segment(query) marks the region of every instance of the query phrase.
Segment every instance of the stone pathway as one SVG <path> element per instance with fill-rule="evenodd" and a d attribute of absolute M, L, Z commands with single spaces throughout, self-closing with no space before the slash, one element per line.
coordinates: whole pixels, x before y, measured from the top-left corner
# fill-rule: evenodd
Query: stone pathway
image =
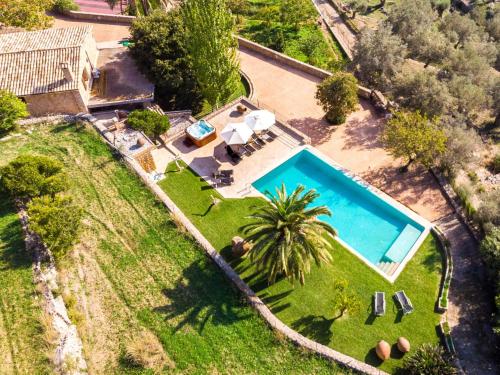
<path fill-rule="evenodd" d="M 349 28 L 344 22 L 336 10 L 328 0 L 312 0 L 315 6 L 325 22 L 330 29 L 348 57 L 352 60 L 352 56 L 357 37 Z"/>
<path fill-rule="evenodd" d="M 449 297 L 449 308 L 447 312 L 447 316 L 455 346 L 462 366 L 467 374 L 500 374 L 500 358 L 495 347 L 495 340 L 489 322 L 489 318 L 493 310 L 490 297 L 484 289 L 485 279 L 484 267 L 480 260 L 476 242 L 471 235 L 466 227 L 454 213 L 441 219 L 436 222 L 450 242 L 454 268 Z"/>

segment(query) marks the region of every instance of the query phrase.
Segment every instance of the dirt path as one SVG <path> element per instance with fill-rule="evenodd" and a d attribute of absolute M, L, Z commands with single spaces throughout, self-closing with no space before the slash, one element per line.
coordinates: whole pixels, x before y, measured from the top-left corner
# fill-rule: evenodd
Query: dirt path
<path fill-rule="evenodd" d="M 348 27 L 344 22 L 334 7 L 330 4 L 328 0 L 312 0 L 324 21 L 330 29 L 348 57 L 352 59 L 353 50 L 356 42 L 356 36 Z"/>
<path fill-rule="evenodd" d="M 450 291 L 449 309 L 447 313 L 447 317 L 452 331 L 452 336 L 462 365 L 467 374 L 483 375 L 500 373 L 500 359 L 495 350 L 495 338 L 492 334 L 489 318 L 493 310 L 490 297 L 482 286 L 484 285 L 485 270 L 478 256 L 477 245 L 463 223 L 454 214 L 441 219 L 437 223 L 450 241 L 454 268 Z"/>

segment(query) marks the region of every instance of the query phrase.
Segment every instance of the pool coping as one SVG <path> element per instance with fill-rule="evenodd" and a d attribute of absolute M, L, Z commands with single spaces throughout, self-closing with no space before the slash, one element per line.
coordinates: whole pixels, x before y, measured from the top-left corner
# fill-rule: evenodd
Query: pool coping
<path fill-rule="evenodd" d="M 264 169 L 262 173 L 258 174 L 250 186 L 254 195 L 263 197 L 268 201 L 268 197 L 253 186 L 253 183 L 269 173 L 276 168 L 302 151 L 307 150 L 320 159 L 332 167 L 340 171 L 352 180 L 368 190 L 382 200 L 405 215 L 410 219 L 423 227 L 423 231 L 398 266 L 396 270 L 392 275 L 388 275 L 382 271 L 352 247 L 337 236 L 333 237 L 336 241 L 382 277 L 393 284 L 398 277 L 423 243 L 429 234 L 434 225 L 430 222 L 413 211 L 384 192 L 370 184 L 362 178 L 324 154 L 314 147 L 309 145 L 296 147 L 292 153 L 278 160 L 270 166 Z"/>

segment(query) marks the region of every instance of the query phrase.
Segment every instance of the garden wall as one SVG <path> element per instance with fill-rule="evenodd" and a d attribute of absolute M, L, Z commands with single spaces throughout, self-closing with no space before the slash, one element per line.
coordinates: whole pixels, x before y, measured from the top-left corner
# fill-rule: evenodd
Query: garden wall
<path fill-rule="evenodd" d="M 121 15 L 105 14 L 88 12 L 74 11 L 69 11 L 66 13 L 69 17 L 81 20 L 100 21 L 115 23 L 130 24 L 134 21 L 136 17 L 134 16 Z"/>

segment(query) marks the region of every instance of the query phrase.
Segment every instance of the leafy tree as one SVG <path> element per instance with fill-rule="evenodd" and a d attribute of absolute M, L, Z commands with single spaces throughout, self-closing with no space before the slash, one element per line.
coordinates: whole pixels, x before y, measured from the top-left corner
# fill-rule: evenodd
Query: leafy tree
<path fill-rule="evenodd" d="M 400 70 L 406 56 L 406 47 L 399 36 L 392 34 L 390 26 L 386 23 L 380 23 L 378 29 L 364 28 L 355 46 L 353 57 L 353 65 L 358 77 L 364 82 L 370 85 L 377 86 L 382 89 L 389 87 L 391 81 Z"/>
<path fill-rule="evenodd" d="M 399 75 L 395 81 L 394 93 L 397 101 L 405 107 L 414 110 L 419 110 L 429 116 L 436 116 L 444 113 L 451 109 L 453 102 L 453 98 L 451 97 L 446 84 L 438 80 L 435 73 L 427 71 L 423 71 L 408 75 Z"/>
<path fill-rule="evenodd" d="M 74 204 L 71 197 L 64 197 L 57 195 L 52 197 L 46 196 L 35 198 L 28 204 L 28 212 L 30 229 L 39 235 L 42 241 L 47 247 L 56 259 L 61 259 L 72 247 L 78 239 L 81 226 L 81 221 L 83 214 L 83 210 Z"/>
<path fill-rule="evenodd" d="M 340 71 L 327 78 L 317 86 L 316 99 L 326 113 L 326 118 L 330 123 L 339 124 L 345 122 L 346 116 L 356 108 L 359 102 L 357 93 L 358 89 L 358 83 L 355 77 L 349 73 Z"/>
<path fill-rule="evenodd" d="M 32 30 L 49 28 L 52 24 L 53 18 L 47 15 L 45 11 L 50 10 L 53 4 L 53 0 L 2 0 L 0 3 L 0 22 L 10 26 L 20 27 L 28 30 Z"/>
<path fill-rule="evenodd" d="M 356 313 L 360 310 L 361 304 L 357 295 L 353 293 L 348 290 L 348 281 L 344 279 L 335 281 L 333 286 L 334 292 L 335 290 L 333 308 L 335 313 L 337 313 L 336 319 L 343 317 L 346 312 L 352 315 Z"/>
<path fill-rule="evenodd" d="M 193 69 L 204 98 L 213 106 L 217 106 L 225 102 L 236 89 L 239 83 L 239 65 L 236 48 L 237 44 L 233 32 L 233 19 L 229 10 L 226 6 L 225 0 L 186 0 L 182 6 L 182 12 L 187 32 L 188 41 L 187 46 L 192 58 Z"/>
<path fill-rule="evenodd" d="M 468 77 L 458 76 L 454 76 L 448 84 L 449 89 L 454 98 L 456 108 L 458 112 L 470 118 L 473 113 L 480 111 L 488 107 L 490 99 L 484 88 L 473 83 Z"/>
<path fill-rule="evenodd" d="M 0 184 L 12 197 L 24 199 L 37 197 L 43 195 L 53 195 L 67 189 L 67 177 L 63 170 L 63 165 L 58 161 L 49 157 L 34 155 L 21 155 L 2 168 L 0 170 Z"/>
<path fill-rule="evenodd" d="M 382 135 L 382 139 L 386 147 L 390 154 L 397 158 L 400 157 L 406 159 L 407 163 L 402 169 L 402 171 L 407 171 L 409 166 L 415 161 L 420 163 L 426 167 L 431 167 L 446 150 L 446 137 L 444 133 L 438 126 L 438 118 L 429 119 L 418 112 L 396 111 L 387 123 L 384 128 Z"/>
<path fill-rule="evenodd" d="M 450 0 L 431 0 L 431 4 L 434 10 L 438 13 L 439 17 L 442 17 L 445 11 L 450 8 Z"/>
<path fill-rule="evenodd" d="M 75 0 L 55 0 L 54 4 L 52 8 L 55 12 L 63 14 L 69 11 L 76 11 L 80 8 L 79 7 L 74 1 Z"/>
<path fill-rule="evenodd" d="M 170 123 L 168 117 L 152 111 L 148 110 L 135 110 L 130 113 L 127 119 L 127 123 L 133 128 L 137 130 L 143 131 L 148 137 L 152 137 L 157 138 L 161 135 L 165 133 L 170 127 Z"/>
<path fill-rule="evenodd" d="M 307 0 L 281 0 L 280 14 L 281 22 L 286 25 L 298 29 L 300 25 L 309 22 L 313 20 L 318 16 L 311 2 Z"/>
<path fill-rule="evenodd" d="M 402 0 L 391 6 L 388 12 L 388 19 L 395 33 L 401 37 L 403 41 L 407 43 L 409 48 L 412 50 L 418 45 L 412 38 L 424 30 L 428 30 L 431 29 L 434 19 L 434 11 L 429 0 Z"/>
<path fill-rule="evenodd" d="M 448 72 L 451 75 L 463 76 L 470 79 L 472 83 L 485 87 L 490 84 L 491 80 L 490 62 L 487 51 L 489 46 L 485 44 L 481 44 L 482 47 L 476 44 L 467 42 L 463 48 L 453 50 L 444 61 L 444 72 Z M 478 51 L 478 48 L 483 48 L 483 51 Z"/>
<path fill-rule="evenodd" d="M 409 357 L 404 360 L 403 369 L 407 375 L 453 375 L 457 374 L 457 370 L 450 362 L 442 347 L 434 344 L 423 344 Z"/>
<path fill-rule="evenodd" d="M 456 123 L 444 126 L 444 131 L 447 138 L 446 145 L 446 151 L 442 156 L 440 162 L 442 167 L 452 176 L 454 176 L 458 170 L 466 168 L 469 164 L 478 160 L 478 153 L 481 149 L 483 145 L 481 139 L 474 129 L 468 128 L 465 124 Z"/>
<path fill-rule="evenodd" d="M 16 128 L 16 121 L 21 118 L 28 116 L 27 106 L 23 101 L 10 92 L 4 90 L 0 90 L 0 136 L 8 133 Z"/>
<path fill-rule="evenodd" d="M 369 7 L 369 2 L 366 0 L 348 0 L 347 3 L 352 11 L 352 19 L 355 19 L 357 13 L 366 13 Z"/>
<path fill-rule="evenodd" d="M 415 43 L 415 47 L 412 52 L 420 61 L 424 62 L 424 68 L 426 68 L 432 63 L 440 64 L 443 59 L 449 54 L 449 43 L 442 33 L 433 29 L 427 29 L 429 30 L 424 30 L 418 33 L 413 39 Z"/>
<path fill-rule="evenodd" d="M 468 16 L 461 15 L 459 12 L 453 12 L 446 15 L 441 23 L 440 28 L 448 38 L 455 48 L 463 46 L 466 41 L 471 41 L 479 39 L 482 39 L 482 32 L 473 20 Z"/>
<path fill-rule="evenodd" d="M 201 109 L 202 97 L 192 66 L 192 59 L 187 50 L 185 38 L 185 28 L 179 12 L 173 9 L 167 13 L 157 10 L 145 17 L 138 17 L 131 26 L 132 43 L 130 51 L 140 71 L 152 82 L 157 86 L 155 96 L 164 109 L 184 109 L 189 108 L 196 113 Z"/>
<path fill-rule="evenodd" d="M 266 193 L 270 200 L 267 204 L 249 217 L 253 222 L 245 225 L 240 229 L 247 235 L 247 240 L 253 244 L 250 254 L 250 260 L 256 264 L 258 269 L 265 272 L 269 283 L 274 283 L 279 275 L 283 275 L 291 282 L 298 280 L 303 286 L 305 279 L 305 275 L 310 272 L 311 263 L 313 260 L 318 267 L 322 263 L 332 260 L 329 252 L 333 248 L 330 236 L 335 236 L 336 232 L 330 225 L 317 219 L 321 215 L 331 216 L 330 210 L 325 206 L 311 206 L 319 195 L 314 190 L 304 191 L 304 186 L 298 186 L 289 196 L 284 185 L 276 190 L 277 196 Z"/>

